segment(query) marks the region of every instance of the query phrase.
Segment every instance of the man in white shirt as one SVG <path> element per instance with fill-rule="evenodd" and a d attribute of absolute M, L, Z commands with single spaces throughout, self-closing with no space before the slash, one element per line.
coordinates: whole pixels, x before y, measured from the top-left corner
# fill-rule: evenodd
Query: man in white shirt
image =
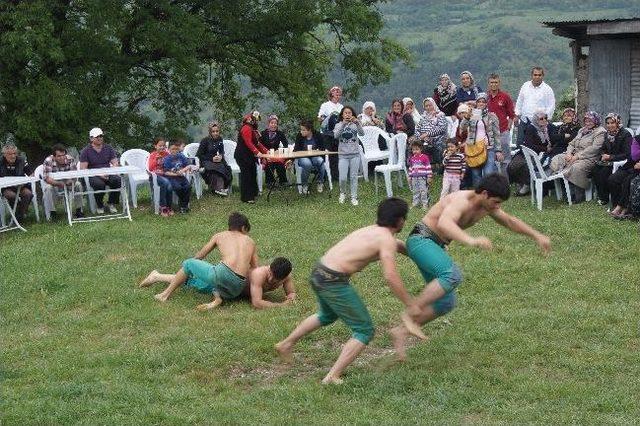
<path fill-rule="evenodd" d="M 518 125 L 517 142 L 518 146 L 522 143 L 524 136 L 524 129 L 526 125 L 531 119 L 536 111 L 541 109 L 545 111 L 548 117 L 552 117 L 555 109 L 555 97 L 552 88 L 543 81 L 544 75 L 544 71 L 542 67 L 537 66 L 532 68 L 531 73 L 531 80 L 524 83 L 521 88 L 515 106 L 515 118 L 514 123 Z"/>

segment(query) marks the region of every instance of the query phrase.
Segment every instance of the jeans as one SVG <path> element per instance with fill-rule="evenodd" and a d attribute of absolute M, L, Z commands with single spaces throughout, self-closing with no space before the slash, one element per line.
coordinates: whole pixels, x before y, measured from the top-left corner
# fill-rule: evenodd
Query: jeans
<path fill-rule="evenodd" d="M 166 177 L 160 175 L 156 175 L 157 181 L 159 188 L 159 205 L 162 207 L 167 207 L 171 206 L 172 188 L 171 181 Z M 150 179 L 150 184 L 153 185 L 152 177 Z"/>
<path fill-rule="evenodd" d="M 173 192 L 175 192 L 179 199 L 180 208 L 187 208 L 189 205 L 191 190 L 191 186 L 187 178 L 183 177 L 170 177 L 170 184 Z M 170 198 L 166 201 L 169 202 Z"/>
<path fill-rule="evenodd" d="M 297 160 L 297 166 L 302 170 L 301 177 L 301 181 L 302 185 L 307 185 L 310 173 L 315 169 L 317 174 L 317 179 L 316 179 L 318 183 L 323 183 L 325 177 L 324 158 L 319 156 L 314 157 L 306 158 L 301 158 Z"/>
<path fill-rule="evenodd" d="M 474 168 L 470 168 L 474 188 L 476 188 L 482 177 L 497 171 L 495 159 L 495 149 L 493 148 L 487 150 L 487 160 L 482 166 Z"/>
<path fill-rule="evenodd" d="M 518 123 L 517 130 L 517 137 L 516 144 L 518 147 L 523 143 L 524 139 L 524 133 L 526 125 L 526 124 L 530 122 L 530 120 L 526 117 L 520 117 L 520 122 Z"/>
<path fill-rule="evenodd" d="M 114 175 L 110 175 L 105 178 L 98 176 L 89 177 L 89 184 L 94 191 L 103 191 L 107 186 L 112 190 L 121 188 L 122 182 L 120 176 Z M 120 191 L 108 192 L 108 204 L 117 204 L 120 196 Z M 104 208 L 104 193 L 95 193 L 95 199 L 98 208 Z"/>
<path fill-rule="evenodd" d="M 338 165 L 338 169 L 340 193 L 346 194 L 347 190 L 347 176 L 349 176 L 351 189 L 351 199 L 357 199 L 358 183 L 358 174 L 361 164 L 361 160 L 358 155 L 352 156 L 339 156 Z"/>

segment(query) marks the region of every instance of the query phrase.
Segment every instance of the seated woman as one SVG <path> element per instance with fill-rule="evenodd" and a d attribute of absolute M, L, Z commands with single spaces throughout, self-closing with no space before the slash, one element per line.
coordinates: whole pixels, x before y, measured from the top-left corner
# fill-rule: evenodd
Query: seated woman
<path fill-rule="evenodd" d="M 376 108 L 374 102 L 370 101 L 365 101 L 362 108 L 362 113 L 357 116 L 360 121 L 362 126 L 373 126 L 381 128 L 384 128 L 384 124 L 382 120 L 376 115 Z"/>
<path fill-rule="evenodd" d="M 279 119 L 274 113 L 267 118 L 268 126 L 261 134 L 261 140 L 263 145 L 268 149 L 273 149 L 277 152 L 280 147 L 287 148 L 288 146 L 288 142 L 284 133 L 278 129 Z M 267 185 L 274 185 L 276 173 L 280 184 L 287 184 L 286 167 L 290 162 L 283 160 L 268 160 L 265 171 Z"/>
<path fill-rule="evenodd" d="M 539 154 L 548 152 L 550 146 L 550 134 L 552 134 L 552 126 L 549 122 L 546 112 L 539 110 L 533 114 L 532 120 L 525 124 L 523 145 Z M 529 186 L 530 178 L 528 167 L 523 153 L 519 151 L 508 165 L 507 170 L 510 182 L 514 183 L 518 186 L 516 195 L 524 195 L 528 194 L 530 190 Z"/>
<path fill-rule="evenodd" d="M 547 153 L 551 158 L 566 151 L 569 142 L 575 138 L 580 128 L 580 124 L 578 123 L 576 111 L 572 108 L 565 108 L 562 113 L 562 123 L 557 128 L 555 134 L 550 134 L 550 150 L 548 149 Z"/>
<path fill-rule="evenodd" d="M 551 161 L 551 170 L 555 172 L 563 172 L 566 178 L 569 180 L 572 192 L 572 200 L 577 203 L 581 202 L 585 200 L 585 190 L 589 188 L 590 182 L 589 178 L 599 156 L 605 137 L 606 131 L 601 125 L 601 118 L 599 114 L 594 111 L 589 111 L 584 116 L 583 121 L 584 125 L 579 131 L 576 137 L 569 144 L 565 153 L 557 155 Z"/>
<path fill-rule="evenodd" d="M 600 155 L 592 172 L 592 178 L 597 190 L 598 198 L 598 204 L 605 205 L 609 203 L 609 189 L 607 181 L 613 170 L 613 162 L 626 160 L 629 156 L 630 149 L 633 138 L 631 134 L 621 126 L 621 118 L 618 114 L 610 113 L 605 117 L 605 127 L 607 132 Z"/>
<path fill-rule="evenodd" d="M 405 115 L 404 112 L 403 102 L 399 99 L 394 99 L 392 102 L 392 107 L 386 117 L 385 124 L 385 130 L 390 134 L 405 133 L 409 136 L 415 134 L 415 124 L 411 115 Z"/>
<path fill-rule="evenodd" d="M 318 192 L 322 192 L 325 176 L 324 157 L 320 156 L 313 156 L 315 157 L 300 158 L 296 160 L 297 166 L 301 168 L 302 172 L 301 177 L 302 191 L 303 195 L 308 193 L 308 181 L 309 175 L 314 169 L 317 174 L 316 180 Z M 324 150 L 325 148 L 321 134 L 314 130 L 312 120 L 303 120 L 300 124 L 300 131 L 296 138 L 294 148 L 294 152 L 299 151 L 306 151 L 310 145 L 313 150 Z"/>
<path fill-rule="evenodd" d="M 631 146 L 629 150 L 626 163 L 622 165 L 619 169 L 608 178 L 608 186 L 611 196 L 611 202 L 614 207 L 610 214 L 617 219 L 628 219 L 633 217 L 629 213 L 630 191 L 631 181 L 638 176 L 640 176 L 640 138 L 632 139 Z"/>
<path fill-rule="evenodd" d="M 412 126 L 407 125 L 407 130 L 408 144 L 416 138 L 415 133 L 415 127 L 421 119 L 421 115 L 418 111 L 413 100 L 408 97 L 402 99 L 403 105 L 403 121 L 412 123 Z"/>
<path fill-rule="evenodd" d="M 202 175 L 209 188 L 216 194 L 223 196 L 227 196 L 232 179 L 232 174 L 231 169 L 226 162 L 224 156 L 224 145 L 222 137 L 220 135 L 220 125 L 215 120 L 208 125 L 209 135 L 201 140 L 198 150 L 196 154 L 204 171 Z"/>
<path fill-rule="evenodd" d="M 440 172 L 443 158 L 443 154 L 445 147 L 445 141 L 447 137 L 448 124 L 444 113 L 439 110 L 433 98 L 426 98 L 423 102 L 424 112 L 416 127 L 416 135 L 423 144 L 423 152 L 429 155 L 436 172 Z"/>

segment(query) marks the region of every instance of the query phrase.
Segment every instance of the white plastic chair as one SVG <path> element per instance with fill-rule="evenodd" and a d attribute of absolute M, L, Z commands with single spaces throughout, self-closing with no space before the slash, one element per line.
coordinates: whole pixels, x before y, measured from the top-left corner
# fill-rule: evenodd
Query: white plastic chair
<path fill-rule="evenodd" d="M 200 199 L 202 195 L 204 179 L 202 178 L 201 173 L 205 170 L 200 166 L 200 162 L 196 154 L 200 144 L 198 143 L 191 143 L 186 145 L 183 152 L 186 157 L 194 160 L 197 170 L 189 174 L 189 179 L 193 184 L 195 191 L 197 199 Z"/>
<path fill-rule="evenodd" d="M 128 180 L 129 184 L 131 197 L 134 208 L 137 208 L 137 188 L 141 185 L 149 185 L 149 177 L 146 171 L 147 169 L 147 165 L 150 153 L 141 149 L 130 149 L 123 153 L 120 158 L 120 162 L 123 166 L 128 165 L 133 166 L 141 170 L 139 172 L 133 173 L 128 176 Z"/>
<path fill-rule="evenodd" d="M 223 140 L 224 150 L 224 157 L 227 163 L 230 167 L 232 171 L 232 176 L 235 181 L 239 183 L 240 168 L 235 159 L 234 155 L 237 145 L 236 141 L 228 140 Z M 264 172 L 261 165 L 257 164 L 257 178 L 259 193 L 262 193 Z M 231 194 L 232 185 L 230 185 L 229 190 Z"/>
<path fill-rule="evenodd" d="M 623 160 L 619 161 L 615 161 L 613 164 L 612 174 L 616 172 L 620 167 L 626 163 L 626 160 Z"/>
<path fill-rule="evenodd" d="M 537 200 L 537 208 L 542 211 L 543 189 L 543 183 L 549 181 L 554 181 L 556 196 L 558 200 L 562 200 L 562 188 L 560 182 L 562 179 L 569 205 L 572 205 L 569 182 L 561 171 L 552 175 L 547 175 L 541 164 L 538 154 L 522 144 L 521 149 L 527 163 L 530 176 L 531 200 L 533 205 Z"/>
<path fill-rule="evenodd" d="M 329 161 L 329 155 L 325 155 L 323 166 L 325 170 L 325 181 L 328 182 L 329 190 L 331 191 L 333 190 L 333 186 L 331 173 Z M 294 161 L 295 166 L 296 180 L 298 191 L 302 195 L 302 168 L 299 167 L 297 161 Z"/>
<path fill-rule="evenodd" d="M 84 176 L 85 190 L 88 200 L 89 208 L 92 214 L 96 214 L 97 204 L 95 199 L 95 195 L 94 191 L 89 182 L 89 178 Z M 77 169 L 80 170 L 80 163 L 78 160 L 77 165 Z"/>
<path fill-rule="evenodd" d="M 364 135 L 357 135 L 362 144 L 360 147 L 360 154 L 363 174 L 366 181 L 369 181 L 368 170 L 368 163 L 374 161 L 389 160 L 389 150 L 385 150 L 383 151 L 379 149 L 378 141 L 378 137 L 381 136 L 385 138 L 387 142 L 387 146 L 389 146 L 393 143 L 390 136 L 383 130 L 375 126 L 366 126 L 362 129 L 364 130 Z"/>
<path fill-rule="evenodd" d="M 408 179 L 408 173 L 406 167 L 406 152 L 407 136 L 403 133 L 399 133 L 392 138 L 389 147 L 389 163 L 387 164 L 377 165 L 374 169 L 374 177 L 376 196 L 378 192 L 378 188 L 377 177 L 378 173 L 382 173 L 384 177 L 387 197 L 393 197 L 391 174 L 394 172 L 399 172 L 398 177 L 398 186 L 402 187 L 403 172 L 405 179 Z"/>

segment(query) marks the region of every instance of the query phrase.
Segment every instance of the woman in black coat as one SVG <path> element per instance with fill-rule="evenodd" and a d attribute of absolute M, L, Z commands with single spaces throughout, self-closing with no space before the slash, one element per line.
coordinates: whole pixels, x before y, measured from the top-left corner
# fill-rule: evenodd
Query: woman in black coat
<path fill-rule="evenodd" d="M 209 188 L 215 193 L 219 195 L 226 196 L 232 180 L 232 174 L 231 169 L 226 162 L 224 156 L 224 146 L 222 137 L 220 135 L 220 125 L 215 121 L 208 124 L 209 136 L 202 139 L 199 146 L 196 154 L 204 171 L 202 175 Z"/>
<path fill-rule="evenodd" d="M 630 149 L 633 138 L 631 134 L 621 126 L 621 118 L 618 114 L 610 113 L 605 117 L 605 125 L 607 132 L 604 142 L 602 146 L 601 156 L 592 171 L 592 178 L 597 190 L 598 198 L 598 204 L 605 205 L 609 203 L 610 193 L 609 191 L 608 180 L 612 173 L 614 162 L 626 160 L 630 154 Z"/>
<path fill-rule="evenodd" d="M 288 147 L 288 142 L 285 134 L 278 128 L 279 122 L 279 118 L 273 114 L 267 118 L 268 127 L 261 133 L 261 143 L 268 149 L 274 149 L 276 153 L 281 145 L 284 149 Z M 267 185 L 274 185 L 276 174 L 280 184 L 286 184 L 287 182 L 286 170 L 287 162 L 282 160 L 268 160 L 265 171 Z"/>

